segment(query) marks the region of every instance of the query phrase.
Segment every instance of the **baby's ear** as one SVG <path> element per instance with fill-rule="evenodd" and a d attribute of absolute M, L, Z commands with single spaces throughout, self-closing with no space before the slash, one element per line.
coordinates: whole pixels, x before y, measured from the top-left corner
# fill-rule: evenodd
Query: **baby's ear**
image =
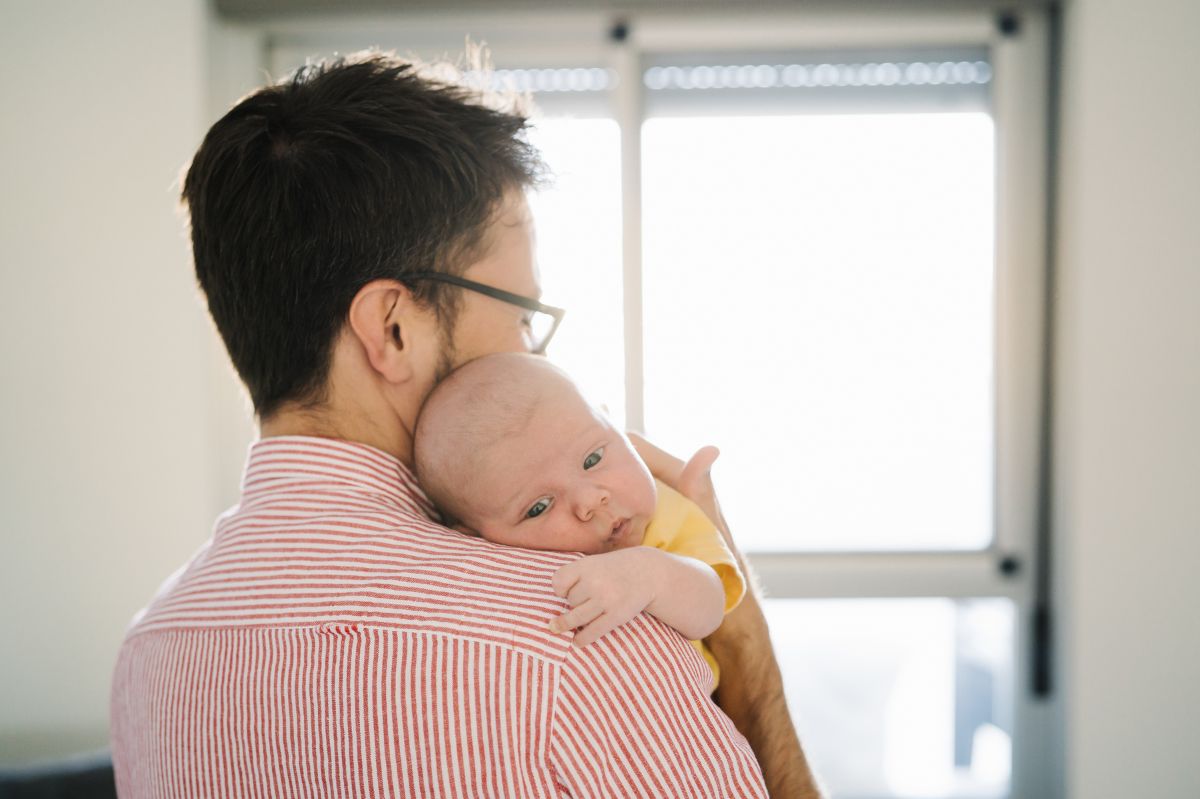
<path fill-rule="evenodd" d="M 438 508 L 438 513 L 440 517 L 440 522 L 443 526 L 461 533 L 474 537 L 481 537 L 479 532 L 471 528 L 446 510 Z"/>
<path fill-rule="evenodd" d="M 479 533 L 468 526 L 464 523 L 448 513 L 442 511 L 442 522 L 443 526 L 447 527 L 463 534 L 475 537 L 480 537 Z"/>

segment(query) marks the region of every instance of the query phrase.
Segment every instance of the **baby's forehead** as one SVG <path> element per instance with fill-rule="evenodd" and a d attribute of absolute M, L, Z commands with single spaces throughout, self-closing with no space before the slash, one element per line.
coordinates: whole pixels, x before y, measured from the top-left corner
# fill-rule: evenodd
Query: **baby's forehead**
<path fill-rule="evenodd" d="M 489 451 L 506 453 L 527 452 L 532 456 L 548 451 L 559 452 L 578 442 L 574 439 L 588 436 L 590 432 L 606 428 L 608 422 L 574 388 L 570 390 L 540 393 L 522 417 L 522 424 L 510 427 L 490 439 Z M 535 461 L 539 458 L 532 457 L 524 460 Z"/>
<path fill-rule="evenodd" d="M 476 511 L 491 514 L 505 512 L 509 500 L 524 499 L 522 492 L 543 489 L 541 484 L 577 469 L 586 457 L 585 448 L 599 444 L 608 427 L 606 420 L 581 398 L 557 397 L 538 401 L 525 425 L 504 431 L 501 435 L 487 437 L 473 453 L 469 483 L 488 489 L 472 493 L 469 502 Z"/>

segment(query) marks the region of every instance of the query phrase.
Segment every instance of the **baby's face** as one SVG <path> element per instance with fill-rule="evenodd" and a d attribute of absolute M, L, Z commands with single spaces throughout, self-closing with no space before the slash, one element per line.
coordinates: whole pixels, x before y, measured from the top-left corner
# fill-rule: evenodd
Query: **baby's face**
<path fill-rule="evenodd" d="M 475 506 L 464 521 L 489 541 L 534 549 L 579 552 L 593 554 L 639 545 L 656 504 L 654 480 L 624 435 L 578 397 L 543 403 L 522 432 L 499 441 L 484 454 L 474 487 Z"/>

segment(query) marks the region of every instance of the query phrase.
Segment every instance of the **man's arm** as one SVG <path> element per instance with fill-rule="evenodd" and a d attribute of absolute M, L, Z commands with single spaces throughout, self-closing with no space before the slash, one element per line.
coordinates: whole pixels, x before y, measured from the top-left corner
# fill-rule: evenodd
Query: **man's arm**
<path fill-rule="evenodd" d="M 757 755 L 770 796 L 803 799 L 819 799 L 821 795 L 802 749 L 787 708 L 780 669 L 776 660 L 755 579 L 732 537 L 717 500 L 709 470 L 717 450 L 708 447 L 686 464 L 638 436 L 630 435 L 631 439 L 654 475 L 697 503 L 717 526 L 746 578 L 747 591 L 740 605 L 727 615 L 720 628 L 705 640 L 721 668 L 722 676 L 716 697 L 720 706 L 746 738 Z"/>
<path fill-rule="evenodd" d="M 722 676 L 715 699 L 751 744 L 759 760 L 771 796 L 817 799 L 821 794 L 808 764 L 787 708 L 781 674 L 770 639 L 754 578 L 740 553 L 734 549 L 740 568 L 747 577 L 748 589 L 742 603 L 729 614 L 721 627 L 705 640 L 722 670 Z M 717 523 L 725 527 L 723 520 Z"/>

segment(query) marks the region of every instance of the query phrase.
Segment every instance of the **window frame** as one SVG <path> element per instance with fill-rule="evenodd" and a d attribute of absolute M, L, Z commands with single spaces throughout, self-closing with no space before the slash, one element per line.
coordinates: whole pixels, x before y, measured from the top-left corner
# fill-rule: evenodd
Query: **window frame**
<path fill-rule="evenodd" d="M 620 15 L 631 35 L 619 42 L 606 35 L 616 20 L 606 11 L 552 11 L 509 13 L 419 12 L 337 16 L 325 14 L 288 18 L 212 19 L 209 28 L 209 118 L 216 119 L 236 98 L 259 85 L 286 54 L 357 50 L 365 43 L 404 42 L 404 49 L 426 57 L 463 50 L 463 31 L 509 60 L 528 66 L 607 66 L 618 75 L 611 108 L 621 131 L 622 242 L 625 350 L 626 420 L 630 429 L 643 428 L 641 130 L 644 102 L 641 74 L 646 54 L 760 50 L 984 46 L 990 50 L 996 157 L 995 253 L 994 540 L 988 549 L 962 552 L 752 553 L 747 556 L 769 598 L 1006 597 L 1015 603 L 1013 767 L 1010 796 L 1050 795 L 1055 784 L 1054 738 L 1061 716 L 1061 699 L 1034 695 L 1031 684 L 1035 603 L 1039 598 L 1039 522 L 1044 485 L 1044 370 L 1047 346 L 1046 313 L 1051 57 L 1051 19 L 1043 7 L 1022 7 L 1016 34 L 1003 32 L 993 9 L 982 6 L 954 9 L 894 5 L 871 13 L 826 9 L 725 12 L 640 12 Z M 253 434 L 242 402 L 226 391 L 218 418 L 218 509 L 234 501 L 241 453 Z M 212 358 L 213 385 L 229 384 L 228 368 L 221 357 Z"/>

